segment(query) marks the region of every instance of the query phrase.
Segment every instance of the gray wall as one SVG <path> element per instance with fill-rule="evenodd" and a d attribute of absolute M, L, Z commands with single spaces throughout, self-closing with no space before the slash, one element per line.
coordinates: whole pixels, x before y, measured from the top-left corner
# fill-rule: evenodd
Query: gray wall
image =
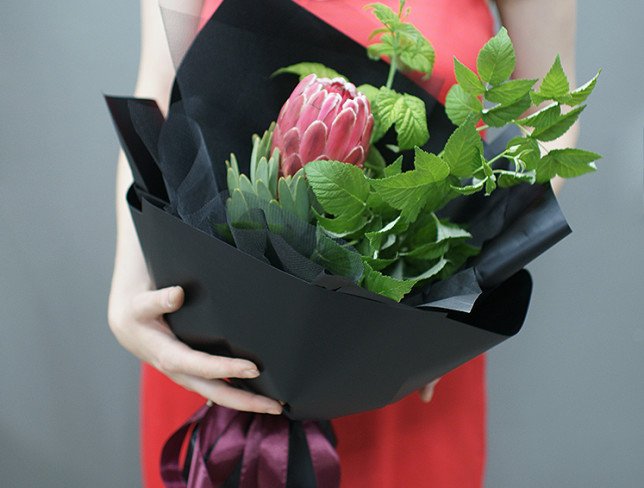
<path fill-rule="evenodd" d="M 117 145 L 100 93 L 131 94 L 138 55 L 138 2 L 133 0 L 44 2 L 8 0 L 0 13 L 0 408 L 0 478 L 4 487 L 91 487 L 138 486 L 137 363 L 118 346 L 108 331 L 105 314 L 113 250 L 113 182 Z M 644 328 L 642 317 L 644 259 L 640 251 L 644 239 L 642 143 L 644 120 L 641 55 L 644 39 L 640 25 L 644 12 L 639 0 L 616 2 L 580 0 L 578 78 L 588 79 L 598 65 L 605 70 L 583 122 L 582 146 L 605 154 L 597 174 L 569 183 L 560 201 L 575 233 L 530 266 L 536 283 L 532 307 L 522 333 L 489 354 L 489 438 L 487 487 L 639 487 L 644 481 Z"/>

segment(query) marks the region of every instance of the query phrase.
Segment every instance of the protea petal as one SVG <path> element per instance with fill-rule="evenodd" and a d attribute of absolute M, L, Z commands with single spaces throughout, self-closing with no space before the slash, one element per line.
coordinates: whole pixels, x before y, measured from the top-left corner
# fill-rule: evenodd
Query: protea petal
<path fill-rule="evenodd" d="M 349 138 L 356 121 L 356 116 L 355 112 L 349 109 L 345 109 L 339 114 L 333 122 L 328 136 L 326 152 L 331 158 L 342 161 L 347 151 L 349 143 Z"/>
<path fill-rule="evenodd" d="M 303 164 L 316 160 L 323 154 L 326 146 L 328 129 L 321 121 L 317 120 L 308 127 L 304 133 L 301 140 L 299 153 Z"/>
<path fill-rule="evenodd" d="M 293 175 L 303 167 L 302 162 L 298 154 L 294 154 L 282 159 L 281 170 L 282 175 Z"/>
<path fill-rule="evenodd" d="M 328 126 L 330 126 L 332 122 L 335 118 L 339 112 L 339 109 L 341 105 L 342 97 L 337 93 L 327 93 L 319 113 L 318 118 Z"/>
<path fill-rule="evenodd" d="M 343 161 L 347 163 L 356 165 L 361 167 L 364 162 L 365 158 L 365 152 L 362 146 L 355 146 L 351 151 L 346 157 Z"/>
<path fill-rule="evenodd" d="M 284 134 L 282 142 L 281 150 L 283 154 L 287 157 L 294 153 L 298 153 L 300 148 L 300 142 L 301 138 L 299 129 L 297 127 L 293 127 Z"/>
<path fill-rule="evenodd" d="M 289 98 L 278 118 L 278 122 L 282 127 L 284 132 L 295 125 L 300 115 L 305 99 L 303 95 Z"/>
<path fill-rule="evenodd" d="M 302 133 L 317 119 L 319 118 L 320 110 L 326 95 L 325 91 L 319 91 L 313 95 L 310 100 L 307 100 L 301 111 L 299 119 L 296 124 Z"/>

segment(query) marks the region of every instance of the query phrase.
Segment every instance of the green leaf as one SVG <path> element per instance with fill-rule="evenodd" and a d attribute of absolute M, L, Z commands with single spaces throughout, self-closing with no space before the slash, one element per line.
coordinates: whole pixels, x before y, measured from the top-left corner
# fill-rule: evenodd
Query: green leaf
<path fill-rule="evenodd" d="M 367 47 L 367 54 L 370 59 L 377 61 L 383 56 L 393 57 L 395 50 L 392 35 L 386 34 L 381 37 L 382 42 L 372 44 Z"/>
<path fill-rule="evenodd" d="M 448 262 L 445 258 L 441 258 L 438 262 L 422 273 L 416 276 L 409 278 L 415 282 L 435 277 L 441 272 Z"/>
<path fill-rule="evenodd" d="M 470 233 L 455 223 L 450 222 L 446 220 L 441 220 L 435 217 L 436 221 L 436 231 L 437 233 L 436 242 L 442 242 L 447 240 L 460 239 L 468 239 L 472 237 Z"/>
<path fill-rule="evenodd" d="M 469 68 L 463 64 L 454 56 L 454 66 L 455 76 L 458 83 L 464 91 L 471 95 L 476 96 L 482 95 L 485 91 L 485 87 L 476 74 Z"/>
<path fill-rule="evenodd" d="M 461 85 L 455 84 L 449 89 L 446 99 L 445 106 L 446 112 L 451 121 L 456 125 L 460 125 L 470 116 L 474 117 L 478 120 L 483 106 L 481 100 L 475 96 L 465 91 Z"/>
<path fill-rule="evenodd" d="M 540 149 L 537 141 L 529 137 L 516 137 L 507 142 L 507 149 L 509 152 L 507 157 L 513 160 L 518 168 L 531 170 L 535 170 L 540 160 Z"/>
<path fill-rule="evenodd" d="M 320 63 L 312 62 L 302 62 L 278 69 L 271 76 L 271 77 L 282 74 L 293 74 L 298 75 L 300 80 L 311 74 L 315 74 L 319 77 L 326 78 L 330 78 L 341 77 L 348 81 L 348 78 L 342 75 L 333 69 L 326 66 Z"/>
<path fill-rule="evenodd" d="M 536 129 L 543 129 L 551 126 L 558 120 L 561 113 L 560 105 L 558 103 L 554 103 L 534 113 L 527 117 L 517 120 L 517 124 L 533 127 Z"/>
<path fill-rule="evenodd" d="M 399 156 L 395 161 L 388 165 L 384 169 L 384 176 L 387 177 L 393 176 L 402 173 L 402 167 L 403 157 Z"/>
<path fill-rule="evenodd" d="M 430 242 L 414 248 L 413 250 L 406 252 L 401 252 L 400 255 L 410 259 L 423 260 L 432 260 L 440 258 L 445 254 L 449 246 L 447 240 L 442 242 Z"/>
<path fill-rule="evenodd" d="M 363 262 L 368 264 L 372 269 L 376 271 L 380 271 L 386 268 L 397 261 L 399 258 L 373 258 L 366 256 L 362 256 Z"/>
<path fill-rule="evenodd" d="M 362 214 L 366 207 L 365 203 L 369 195 L 369 183 L 361 169 L 353 165 L 335 161 L 314 161 L 307 164 L 304 168 L 310 186 L 321 205 L 327 213 L 337 216 L 352 216 Z"/>
<path fill-rule="evenodd" d="M 374 117 L 379 121 L 383 134 L 396 122 L 397 118 L 396 105 L 401 95 L 394 91 L 386 87 L 381 87 L 372 108 Z"/>
<path fill-rule="evenodd" d="M 438 156 L 432 153 L 429 153 L 416 146 L 415 149 L 415 159 L 414 163 L 415 169 L 421 172 L 426 172 L 430 174 L 432 179 L 431 183 L 443 180 L 449 176 L 450 172 L 450 167 L 445 161 Z"/>
<path fill-rule="evenodd" d="M 356 283 L 361 279 L 364 272 L 364 268 L 362 258 L 356 251 L 342 245 L 326 235 L 319 227 L 316 232 L 317 244 L 315 249 L 311 256 L 311 259 L 322 266 L 333 274 L 344 276 L 349 278 Z"/>
<path fill-rule="evenodd" d="M 452 174 L 459 177 L 470 177 L 480 166 L 480 155 L 483 149 L 482 142 L 479 134 L 476 130 L 473 119 L 470 118 L 454 131 L 448 140 L 445 146 L 443 158 L 448 164 Z"/>
<path fill-rule="evenodd" d="M 480 191 L 484 188 L 487 178 L 478 180 L 478 181 L 469 185 L 463 186 L 462 187 L 458 186 L 450 185 L 450 188 L 456 192 L 462 195 L 471 195 Z"/>
<path fill-rule="evenodd" d="M 390 28 L 396 27 L 400 24 L 400 20 L 397 13 L 390 8 L 386 5 L 379 3 L 368 4 L 367 6 L 378 19 L 381 23 Z"/>
<path fill-rule="evenodd" d="M 498 187 L 505 188 L 521 184 L 534 184 L 536 180 L 536 175 L 534 171 L 525 172 L 521 173 L 503 170 L 497 170 L 496 174 Z"/>
<path fill-rule="evenodd" d="M 425 144 L 429 138 L 429 134 L 427 126 L 427 120 L 425 104 L 421 99 L 404 93 L 397 101 L 394 108 L 396 118 L 395 127 L 397 134 L 397 142 L 401 150 L 411 149 L 415 146 L 421 146 Z"/>
<path fill-rule="evenodd" d="M 499 85 L 493 87 L 488 90 L 485 95 L 486 99 L 492 102 L 504 104 L 510 104 L 526 96 L 536 82 L 536 79 L 517 79 L 507 81 Z"/>
<path fill-rule="evenodd" d="M 559 116 L 551 125 L 535 129 L 531 135 L 535 139 L 543 141 L 550 141 L 558 138 L 568 131 L 571 126 L 575 123 L 579 116 L 586 106 L 584 105 L 580 105 L 571 110 L 567 113 Z"/>
<path fill-rule="evenodd" d="M 383 274 L 373 269 L 366 263 L 364 263 L 365 272 L 362 286 L 373 292 L 384 296 L 398 302 L 407 294 L 411 291 L 416 282 L 415 280 L 399 280 Z"/>
<path fill-rule="evenodd" d="M 564 103 L 574 106 L 583 103 L 590 95 L 593 91 L 596 85 L 597 80 L 601 72 L 601 70 L 600 69 L 596 75 L 593 78 L 583 85 L 578 88 L 574 90 L 570 93 L 570 98 Z"/>
<path fill-rule="evenodd" d="M 556 149 L 552 150 L 542 158 L 537 167 L 537 182 L 542 183 L 547 181 L 557 175 L 566 178 L 575 177 L 596 170 L 594 162 L 602 157 L 598 154 L 592 152 L 579 149 L 568 148 L 566 149 Z"/>
<path fill-rule="evenodd" d="M 557 55 L 555 61 L 543 80 L 537 93 L 540 98 L 554 100 L 564 102 L 569 94 L 570 87 L 569 82 L 561 64 L 559 55 Z"/>
<path fill-rule="evenodd" d="M 482 120 L 488 125 L 492 127 L 501 127 L 514 120 L 526 111 L 531 105 L 531 100 L 529 95 L 524 96 L 524 97 L 509 105 L 501 104 L 489 109 L 484 109 L 482 113 Z"/>
<path fill-rule="evenodd" d="M 421 209 L 425 206 L 430 198 L 444 197 L 444 190 L 442 186 L 436 186 L 435 181 L 435 177 L 431 172 L 427 171 L 414 170 L 401 173 L 401 174 L 381 179 L 371 180 L 371 184 L 386 203 L 395 208 L 401 211 L 401 215 L 409 222 L 413 222 L 416 218 Z"/>
<path fill-rule="evenodd" d="M 315 216 L 319 225 L 326 230 L 328 234 L 336 238 L 343 238 L 354 235 L 364 229 L 365 225 L 367 224 L 367 219 L 361 214 L 357 214 L 353 216 L 343 216 L 335 218 L 328 218 L 317 213 Z"/>
<path fill-rule="evenodd" d="M 509 78 L 514 70 L 516 60 L 513 46 L 506 29 L 502 27 L 497 34 L 488 41 L 479 52 L 477 59 L 477 70 L 479 75 L 482 80 L 492 85 L 497 85 Z"/>
<path fill-rule="evenodd" d="M 409 69 L 425 73 L 427 78 L 431 73 L 434 65 L 435 57 L 435 50 L 431 44 L 416 27 L 408 23 L 403 23 L 396 29 L 399 36 L 399 58 Z"/>

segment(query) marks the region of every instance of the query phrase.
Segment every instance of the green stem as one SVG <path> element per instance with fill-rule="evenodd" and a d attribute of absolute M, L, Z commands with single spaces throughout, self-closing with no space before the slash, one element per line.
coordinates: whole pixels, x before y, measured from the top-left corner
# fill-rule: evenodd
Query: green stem
<path fill-rule="evenodd" d="M 489 160 L 488 163 L 490 165 L 496 161 L 506 156 L 509 152 L 510 151 L 506 149 L 506 150 Z"/>
<path fill-rule="evenodd" d="M 390 89 L 392 88 L 395 74 L 396 74 L 397 68 L 396 54 L 394 52 L 394 54 L 391 58 L 390 67 L 386 84 L 386 87 Z"/>

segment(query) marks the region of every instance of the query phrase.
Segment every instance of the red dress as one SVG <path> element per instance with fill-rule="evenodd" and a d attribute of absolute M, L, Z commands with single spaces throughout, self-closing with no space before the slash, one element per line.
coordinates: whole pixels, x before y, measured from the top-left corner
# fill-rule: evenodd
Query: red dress
<path fill-rule="evenodd" d="M 416 393 L 393 405 L 374 411 L 337 419 L 333 423 L 337 437 L 342 473 L 342 488 L 391 488 L 396 487 L 457 488 L 480 488 L 483 484 L 485 456 L 485 358 L 480 356 L 443 377 L 437 386 L 433 400 L 424 405 Z M 424 83 L 425 88 L 442 102 L 454 81 L 453 56 L 474 69 L 477 52 L 493 33 L 493 20 L 486 0 L 408 0 L 407 4 L 411 9 L 410 20 L 429 38 L 437 53 L 432 79 Z M 163 487 L 159 473 L 160 450 L 168 436 L 205 402 L 203 398 L 178 386 L 146 364 L 142 376 L 142 451 L 144 486 L 148 488 Z M 363 45 L 367 44 L 369 35 L 376 25 L 371 14 L 362 8 L 372 0 L 292 0 Z M 204 14 L 209 17 L 222 0 L 205 0 Z M 379 0 L 396 10 L 399 0 Z"/>

